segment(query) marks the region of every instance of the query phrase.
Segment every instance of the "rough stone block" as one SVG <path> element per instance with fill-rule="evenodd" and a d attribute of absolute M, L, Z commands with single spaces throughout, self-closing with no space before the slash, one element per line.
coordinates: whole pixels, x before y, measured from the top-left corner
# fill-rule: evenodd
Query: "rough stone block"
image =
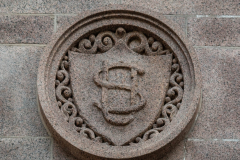
<path fill-rule="evenodd" d="M 240 74 L 239 70 L 240 62 L 240 49 L 234 49 L 212 48 L 198 48 L 196 49 L 201 65 L 202 74 L 203 78 L 203 99 L 202 106 L 200 109 L 197 122 L 189 136 L 190 138 L 209 139 L 240 139 L 240 109 L 239 105 L 240 101 L 239 96 L 240 98 Z"/>
<path fill-rule="evenodd" d="M 186 155 L 185 159 L 188 160 L 232 160 L 236 160 L 240 159 L 240 142 L 214 141 L 188 141 L 186 145 Z"/>
<path fill-rule="evenodd" d="M 48 136 L 47 132 L 42 124 L 39 114 L 37 104 L 36 86 L 38 62 L 40 58 L 42 51 L 42 47 L 34 47 L 12 46 L 0 46 L 0 97 L 0 123 L 0 136 Z"/>
<path fill-rule="evenodd" d="M 34 1 L 30 0 L 14 1 L 4 0 L 0 2 L 0 13 L 6 13 L 10 12 L 17 13 L 56 13 L 62 14 L 71 13 L 79 13 L 83 11 L 83 10 L 87 10 L 92 9 L 98 7 L 105 6 L 109 4 L 118 4 L 122 1 L 120 0 L 68 0 L 64 1 L 54 0 L 48 1 L 50 0 Z"/>
<path fill-rule="evenodd" d="M 22 16 L 16 15 L 7 16 L 5 15 L 1 15 L 0 18 L 0 43 L 5 43 L 3 44 L 12 43 L 23 43 L 40 44 L 44 44 L 48 43 L 49 40 L 53 31 L 54 22 L 52 17 L 46 16 L 26 16 L 20 15 Z"/>
<path fill-rule="evenodd" d="M 51 144 L 51 139 L 49 138 L 0 138 L 0 159 L 3 160 L 50 160 L 51 158 L 51 152 L 50 154 L 51 148 L 50 150 Z"/>
<path fill-rule="evenodd" d="M 184 152 L 185 152 L 184 150 L 185 140 L 182 141 L 172 150 L 168 153 L 167 154 L 167 155 L 160 159 L 163 160 L 183 160 L 184 158 Z M 65 151 L 60 146 L 60 144 L 59 144 L 54 141 L 53 146 L 53 160 L 77 160 L 74 156 L 70 154 Z"/>
<path fill-rule="evenodd" d="M 239 15 L 240 11 L 240 4 L 238 0 L 196 0 L 198 1 L 190 0 L 184 0 L 184 2 L 182 2 L 182 14 L 189 14 L 208 15 Z M 170 1 L 168 2 L 173 2 L 171 1 Z"/>
<path fill-rule="evenodd" d="M 2 0 L 0 3 L 0 13 L 7 13 L 11 12 L 16 13 L 59 13 L 63 14 L 68 13 L 73 13 L 71 14 L 79 13 L 83 10 L 86 10 L 98 7 L 105 6 L 109 4 L 127 4 L 136 6 L 140 6 L 154 10 L 159 12 L 163 14 L 200 14 L 204 15 L 208 14 L 213 15 L 239 15 L 239 11 L 240 5 L 238 0 L 220 0 L 222 1 L 214 0 L 200 0 L 196 1 L 190 0 L 180 0 L 176 1 L 170 0 L 147 0 L 149 1 L 143 0 L 103 0 L 105 1 L 99 0 L 80 0 L 82 1 L 72 0 L 62 1 L 54 0 L 50 1 L 46 0 L 39 1 L 25 0 L 18 1 Z"/>
<path fill-rule="evenodd" d="M 68 154 L 65 150 L 64 152 L 64 149 L 60 147 L 60 144 L 59 144 L 54 141 L 53 146 L 53 160 L 77 160 L 74 156 L 69 153 Z"/>
<path fill-rule="evenodd" d="M 199 46 L 240 46 L 240 19 L 238 18 L 209 18 L 203 17 L 205 18 L 188 18 L 188 24 L 187 29 L 188 33 L 188 37 L 192 42 L 194 45 Z"/>
<path fill-rule="evenodd" d="M 147 7 L 151 9 L 159 12 L 163 14 L 195 14 L 208 15 L 206 14 L 215 15 L 239 15 L 240 9 L 239 11 L 240 5 L 238 0 L 223 0 L 219 1 L 215 0 L 200 0 L 196 1 L 192 0 L 160 0 L 147 0 L 149 1 L 143 0 L 122 0 L 122 4 L 138 5 L 139 6 Z"/>
<path fill-rule="evenodd" d="M 173 15 L 169 16 L 167 15 L 165 16 L 166 18 L 171 20 L 177 24 L 181 27 L 183 32 L 185 32 L 186 26 L 186 18 L 183 16 L 171 16 Z M 73 19 L 74 15 L 72 16 L 57 16 L 57 29 L 58 29 L 64 25 L 62 24 L 67 24 L 69 25 L 73 23 Z M 76 13 L 75 17 L 77 15 Z M 65 25 L 64 27 L 66 27 Z"/>

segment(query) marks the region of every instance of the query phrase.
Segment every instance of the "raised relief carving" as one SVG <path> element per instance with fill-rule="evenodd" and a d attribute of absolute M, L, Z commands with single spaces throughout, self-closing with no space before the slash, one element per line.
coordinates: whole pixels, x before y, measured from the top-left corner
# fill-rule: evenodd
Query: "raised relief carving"
<path fill-rule="evenodd" d="M 121 27 L 119 27 L 116 31 L 115 33 L 108 31 L 99 33 L 97 36 L 93 35 L 94 34 L 90 35 L 88 39 L 84 39 L 79 42 L 78 48 L 75 47 L 71 50 L 81 53 L 91 54 L 95 54 L 98 52 L 103 53 L 111 49 L 119 40 L 120 39 L 130 48 L 134 51 L 138 53 L 147 55 L 149 56 L 167 54 L 169 53 L 169 50 L 163 50 L 163 46 L 159 41 L 155 41 L 153 37 L 149 37 L 147 40 L 147 37 L 142 33 L 137 31 L 129 32 L 131 33 L 126 33 L 125 29 Z"/>
<path fill-rule="evenodd" d="M 197 57 L 190 44 L 175 24 L 167 20 L 163 16 L 147 10 L 128 6 L 111 6 L 91 12 L 87 12 L 76 17 L 76 21 L 65 30 L 60 30 L 53 38 L 47 47 L 39 64 L 38 81 L 38 95 L 40 111 L 43 119 L 52 136 L 57 140 L 64 149 L 69 151 L 77 158 L 82 160 L 89 159 L 99 160 L 108 159 L 141 159 L 156 160 L 160 159 L 182 139 L 190 129 L 195 119 L 201 94 L 201 75 Z"/>
<path fill-rule="evenodd" d="M 137 78 L 137 74 L 144 74 L 144 70 L 136 66 L 130 64 L 126 64 L 122 62 L 116 63 L 108 66 L 106 61 L 103 61 L 103 63 L 102 70 L 97 73 L 94 77 L 94 82 L 95 80 L 96 84 L 102 87 L 102 100 L 101 102 L 97 100 L 94 103 L 95 106 L 102 110 L 104 118 L 110 123 L 114 125 L 126 125 L 130 123 L 134 118 L 132 114 L 134 112 L 136 112 L 140 110 L 145 106 L 146 102 L 146 101 L 143 97 L 137 90 L 138 81 Z M 123 108 L 119 108 L 114 106 L 113 107 L 109 107 L 108 100 L 108 89 L 115 89 L 126 90 L 131 92 L 130 97 L 131 100 L 130 105 Z M 124 84 L 125 82 L 121 84 L 117 84 L 109 82 L 108 81 L 108 74 L 110 69 L 114 69 L 115 68 L 126 68 L 130 70 L 130 75 L 132 80 L 132 84 Z M 100 73 L 102 73 L 102 79 L 103 77 L 102 81 L 99 76 Z M 140 98 L 139 102 L 137 102 L 137 97 L 135 96 L 139 96 Z M 123 115 L 128 115 L 127 117 L 125 116 L 120 116 Z"/>
<path fill-rule="evenodd" d="M 69 59 L 67 55 L 63 59 L 56 77 L 56 94 L 59 106 L 66 118 L 77 131 L 89 138 L 96 141 L 103 142 L 113 145 L 132 145 L 149 139 L 163 130 L 172 120 L 176 114 L 180 106 L 183 95 L 183 87 L 184 83 L 179 64 L 176 58 L 171 59 L 173 56 L 168 49 L 164 49 L 162 44 L 151 37 L 147 38 L 142 32 L 133 31 L 128 33 L 122 28 L 117 28 L 115 34 L 109 31 L 101 32 L 96 37 L 90 34 L 89 39 L 84 39 L 79 42 L 78 48 L 73 47 L 68 53 L 72 56 L 72 61 L 77 61 L 77 55 L 83 55 L 86 60 L 89 60 L 87 56 L 105 53 L 111 49 L 110 56 L 120 55 L 114 63 L 109 63 L 108 57 L 103 57 L 100 65 L 95 72 L 92 72 L 92 78 L 86 80 L 91 81 L 97 86 L 101 88 L 101 93 L 96 96 L 94 100 L 90 99 L 93 103 L 88 103 L 88 108 L 92 105 L 99 109 L 102 113 L 103 117 L 108 124 L 116 126 L 124 126 L 128 125 L 134 120 L 136 112 L 142 110 L 148 103 L 147 99 L 140 93 L 144 91 L 140 91 L 138 85 L 139 79 L 143 78 L 146 72 L 145 69 L 136 64 L 137 63 L 142 63 L 138 55 L 144 55 L 143 59 L 153 56 L 152 58 L 156 60 L 156 56 L 165 55 L 169 55 L 168 61 L 170 62 L 171 70 L 166 70 L 165 77 L 162 83 L 169 87 L 169 89 L 161 93 L 165 98 L 161 100 L 166 104 L 163 106 L 163 102 L 150 104 L 160 105 L 156 107 L 156 114 L 152 124 L 150 123 L 144 128 L 138 132 L 143 132 L 140 137 L 135 134 L 137 138 L 133 139 L 134 134 L 124 141 L 114 141 L 114 137 L 104 135 L 104 132 L 99 131 L 94 127 L 83 113 L 76 113 L 79 111 L 84 110 L 84 107 L 74 105 L 70 84 L 69 73 Z M 132 59 L 137 59 L 136 63 L 129 63 L 125 62 L 127 57 L 122 57 L 133 54 Z M 116 73 L 109 78 L 109 72 L 116 71 L 118 70 L 123 73 L 120 75 Z M 109 103 L 109 98 L 119 99 L 120 105 L 116 105 L 116 101 Z M 93 97 L 88 94 L 79 94 L 76 92 L 77 97 L 75 99 L 85 96 Z M 147 78 L 154 78 L 155 71 L 152 71 L 152 75 Z M 86 65 L 85 62 L 81 62 L 81 60 L 75 63 Z M 147 84 L 143 83 L 141 88 L 144 88 Z M 77 69 L 73 71 L 79 73 L 77 72 L 83 73 Z M 72 77 L 75 79 L 79 79 L 73 74 Z M 120 81 L 117 83 L 111 82 L 110 79 L 114 81 Z M 171 76 L 166 72 L 172 72 Z M 162 69 L 159 73 L 164 74 Z M 147 128 L 151 128 L 144 132 L 143 131 Z M 73 62 L 72 66 L 77 66 Z M 164 68 L 169 68 L 166 66 L 161 66 Z M 149 89 L 154 89 L 155 85 Z M 87 88 L 84 83 L 83 87 Z M 118 60 L 122 58 L 122 62 Z M 169 76 L 169 80 L 165 78 Z M 130 77 L 130 81 L 126 80 Z M 126 91 L 123 93 L 119 93 L 122 91 Z M 89 122 L 84 122 L 84 119 Z M 151 92 L 151 90 L 146 92 Z"/>

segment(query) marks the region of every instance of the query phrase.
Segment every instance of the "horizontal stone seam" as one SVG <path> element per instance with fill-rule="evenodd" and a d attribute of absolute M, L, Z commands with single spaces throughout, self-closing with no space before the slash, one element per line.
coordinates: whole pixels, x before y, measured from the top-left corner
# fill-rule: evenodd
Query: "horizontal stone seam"
<path fill-rule="evenodd" d="M 32 46 L 43 47 L 47 46 L 47 44 L 30 44 L 32 43 L 27 44 L 21 43 L 23 44 L 16 44 L 12 43 L 6 44 L 0 43 L 0 46 L 30 46 L 28 47 Z"/>
<path fill-rule="evenodd" d="M 0 13 L 0 15 L 7 16 L 51 16 L 49 17 L 58 16 L 75 16 L 79 14 L 59 14 L 51 13 L 53 14 L 49 13 L 51 14 L 45 13 L 47 14 L 41 13 Z"/>
<path fill-rule="evenodd" d="M 38 136 L 37 137 L 31 136 L 0 136 L 0 139 L 4 138 L 15 139 L 19 138 L 32 139 L 52 139 L 52 137 L 48 136 L 49 137 L 42 136 L 44 137 Z"/>
<path fill-rule="evenodd" d="M 175 16 L 188 17 L 205 18 L 240 18 L 240 15 L 206 15 L 190 14 L 163 14 L 161 15 L 168 16 Z M 22 16 L 52 16 L 50 17 L 57 16 L 76 16 L 80 14 L 80 13 L 67 14 L 51 13 L 0 13 L 0 15 L 4 15 L 15 16 L 13 15 Z"/>
<path fill-rule="evenodd" d="M 27 42 L 26 44 L 24 43 L 18 44 L 16 43 L 17 44 L 13 43 L 6 44 L 0 43 L 0 46 L 27 46 L 31 47 L 29 46 L 45 47 L 48 45 L 46 44 L 33 44 L 29 43 L 29 45 Z M 195 48 L 219 48 L 234 49 L 240 49 L 240 47 L 236 47 L 226 46 L 192 46 Z"/>
<path fill-rule="evenodd" d="M 188 138 L 187 141 L 203 141 L 207 142 L 208 141 L 212 142 L 216 141 L 221 142 L 240 142 L 240 139 L 200 139 Z"/>
<path fill-rule="evenodd" d="M 228 46 L 192 46 L 195 48 L 220 48 L 233 49 L 240 49 L 240 45 L 239 47 L 237 46 L 232 46 L 234 47 Z"/>

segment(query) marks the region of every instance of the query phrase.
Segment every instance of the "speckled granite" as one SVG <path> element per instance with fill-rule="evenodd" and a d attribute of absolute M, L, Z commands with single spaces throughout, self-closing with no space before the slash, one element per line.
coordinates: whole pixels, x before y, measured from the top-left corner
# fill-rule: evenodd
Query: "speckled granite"
<path fill-rule="evenodd" d="M 43 47 L 35 47 L 13 46 L 0 46 L 0 82 L 0 123 L 0 136 L 48 136 L 46 131 L 42 124 L 38 111 L 37 107 L 36 94 L 36 83 L 38 63 L 41 54 L 43 50 Z"/>
<path fill-rule="evenodd" d="M 45 16 L 29 16 L 23 15 L 19 16 L 15 15 L 0 15 L 0 38 L 1 36 L 0 43 L 6 44 L 9 43 L 36 43 L 43 44 L 48 43 L 49 39 L 49 37 L 53 32 L 53 28 L 54 24 L 53 21 L 53 17 Z"/>
<path fill-rule="evenodd" d="M 230 15 L 239 15 L 240 9 L 239 11 L 240 5 L 238 1 L 239 0 L 230 0 L 232 1 L 226 0 L 217 1 L 215 0 L 200 0 L 196 1 L 190 0 L 147 0 L 149 1 L 143 0 L 122 0 L 122 4 L 126 4 L 137 5 L 150 8 L 153 10 L 160 12 L 162 14 L 200 14 L 204 15 L 208 14 L 213 15 L 223 15 L 221 14 Z"/>
<path fill-rule="evenodd" d="M 210 18 L 207 23 L 201 23 L 206 21 L 206 18 L 198 18 L 195 32 L 200 34 L 192 34 L 187 38 L 193 38 L 194 42 L 204 45 L 216 45 L 222 44 L 231 47 L 235 47 L 238 39 L 232 35 L 238 35 L 239 21 L 228 20 L 231 15 L 236 15 L 237 17 L 229 19 L 239 19 L 240 13 L 240 6 L 239 0 L 179 0 L 175 1 L 171 0 L 79 0 L 68 0 L 64 1 L 54 0 L 43 0 L 39 1 L 27 0 L 0 0 L 0 12 L 3 18 L 8 14 L 9 19 L 19 19 L 18 13 L 27 13 L 21 17 L 29 16 L 33 18 L 19 18 L 25 21 L 22 31 L 11 26 L 18 26 L 16 21 L 11 23 L 4 19 L 9 25 L 5 25 L 4 29 L 10 28 L 11 30 L 4 33 L 10 34 L 10 39 L 6 36 L 1 36 L 0 41 L 19 43 L 21 42 L 24 46 L 6 47 L 0 47 L 1 52 L 0 61 L 1 78 L 0 111 L 0 136 L 24 136 L 20 140 L 28 143 L 21 143 L 23 147 L 16 151 L 11 149 L 0 151 L 0 159 L 6 160 L 27 159 L 26 156 L 19 156 L 29 152 L 27 156 L 33 159 L 48 159 L 49 153 L 53 151 L 53 157 L 55 160 L 68 159 L 72 160 L 71 156 L 66 154 L 65 150 L 54 144 L 52 150 L 52 147 L 46 149 L 40 145 L 30 145 L 34 141 L 29 142 L 25 136 L 48 136 L 37 113 L 35 79 L 36 81 L 36 73 L 32 69 L 38 62 L 33 55 L 37 55 L 37 60 L 42 52 L 36 47 L 29 47 L 27 43 L 39 43 L 44 41 L 41 36 L 43 30 L 37 30 L 33 27 L 50 24 L 52 25 L 46 25 L 53 29 L 54 17 L 60 18 L 74 15 L 80 13 L 84 10 L 92 9 L 101 6 L 119 3 L 130 4 L 147 8 L 157 11 L 162 14 L 175 15 L 181 25 L 184 22 L 178 18 L 183 16 L 189 18 L 194 24 L 196 15 L 204 15 L 212 17 L 218 15 L 223 18 L 218 19 Z M 189 138 L 194 139 L 220 139 L 217 143 L 207 142 L 196 142 L 188 141 L 188 149 L 184 159 L 204 159 L 231 159 L 236 160 L 240 159 L 236 153 L 239 149 L 239 144 L 233 141 L 239 140 L 240 131 L 239 130 L 239 82 L 239 49 L 235 49 L 218 47 L 212 47 L 212 49 L 202 49 L 196 48 L 202 67 L 204 87 L 203 100 L 203 104 L 198 116 L 198 120 Z M 177 153 L 172 151 L 166 156 L 173 159 L 178 156 L 181 157 L 185 145 L 176 146 Z M 15 142 L 15 138 L 9 137 L 7 142 L 3 144 L 3 148 L 14 141 L 14 146 L 19 146 Z M 217 32 L 216 28 L 220 28 L 228 33 Z M 37 22 L 31 21 L 36 17 L 40 17 Z M 20 65 L 22 76 L 18 69 L 17 65 Z M 46 19 L 40 14 L 48 14 Z M 226 139 L 233 142 L 222 141 L 221 138 Z M 39 158 L 39 150 L 44 150 Z M 27 62 L 28 56 L 33 62 Z M 209 31 L 203 29 L 205 25 Z M 18 76 L 21 81 L 17 80 L 16 75 Z M 23 77 L 31 77 L 31 80 Z M 217 72 L 220 69 L 225 71 Z M 38 49 L 41 53 L 36 53 Z M 30 71 L 32 76 L 28 76 Z M 30 150 L 33 148 L 38 151 Z M 4 52 L 4 58 L 1 58 Z M 25 28 L 28 29 L 26 34 Z M 226 23 L 230 23 L 229 27 Z M 31 68 L 28 72 L 28 67 Z M 7 157 L 2 158 L 7 154 Z M 18 147 L 11 147 L 14 149 Z M 222 33 L 219 35 L 215 34 Z"/>
<path fill-rule="evenodd" d="M 83 11 L 83 10 L 87 10 L 92 9 L 98 7 L 105 6 L 109 4 L 120 4 L 121 0 L 68 0 L 64 1 L 54 0 L 49 1 L 49 0 L 36 1 L 28 0 L 17 1 L 11 0 L 2 0 L 0 3 L 0 12 L 5 13 L 56 13 L 60 13 L 64 14 L 71 13 L 79 13 Z"/>
<path fill-rule="evenodd" d="M 49 138 L 0 138 L 0 160 L 51 160 L 51 139 Z"/>
<path fill-rule="evenodd" d="M 240 101 L 239 96 L 240 98 L 240 83 L 239 85 L 240 77 L 239 67 L 240 65 L 240 49 L 234 49 L 212 48 L 196 48 L 196 52 L 198 56 L 201 67 L 203 79 L 203 104 L 199 112 L 198 119 L 192 133 L 189 136 L 189 138 L 207 139 L 240 139 L 240 119 L 239 112 L 240 114 L 240 109 L 239 105 Z"/>
<path fill-rule="evenodd" d="M 188 160 L 232 160 L 239 160 L 240 158 L 240 141 L 236 142 L 222 141 L 206 141 L 202 140 L 204 141 L 187 141 L 186 146 L 186 155 L 185 159 Z"/>
<path fill-rule="evenodd" d="M 162 158 L 158 159 L 161 160 L 183 160 L 185 155 L 185 140 L 183 140 L 173 148 L 167 155 Z M 65 150 L 61 148 L 61 144 L 54 142 L 53 145 L 53 160 L 77 160 L 76 158 Z"/>
<path fill-rule="evenodd" d="M 238 18 L 188 18 L 188 23 L 187 27 L 188 35 L 189 40 L 192 41 L 193 44 L 197 46 L 234 46 L 239 47 L 240 45 L 240 19 Z"/>
<path fill-rule="evenodd" d="M 59 143 L 56 143 L 56 141 L 54 141 L 53 146 L 53 160 L 77 160 L 71 153 L 65 152 L 67 151 L 62 148 L 61 147 L 61 143 L 57 144 Z"/>
<path fill-rule="evenodd" d="M 69 22 L 61 29 L 54 35 L 52 40 L 46 48 L 39 66 L 38 81 L 38 94 L 41 113 L 48 128 L 56 141 L 60 142 L 61 146 L 80 159 L 152 159 L 159 159 L 181 141 L 190 128 L 195 118 L 201 91 L 201 75 L 197 57 L 191 45 L 186 39 L 179 26 L 157 13 L 139 7 L 115 5 L 93 11 L 80 14 L 72 26 L 66 27 Z M 138 93 L 139 100 L 131 102 L 131 107 L 120 106 L 114 107 L 119 104 L 115 97 L 106 101 L 105 93 L 100 91 L 105 89 L 118 89 L 131 90 L 131 97 Z M 129 80 L 115 81 L 111 71 L 107 72 L 109 78 L 105 80 L 104 76 L 96 76 L 102 65 L 104 71 L 108 65 L 115 69 L 134 68 L 129 71 L 137 73 L 131 74 L 132 83 L 131 89 L 126 85 L 118 85 Z M 170 83 L 167 95 L 170 97 L 164 98 L 168 83 Z M 105 102 L 114 104 L 105 109 Z M 135 77 L 139 74 L 143 77 L 137 81 Z M 157 118 L 161 111 L 164 118 Z M 124 99 L 127 95 L 121 93 L 120 97 Z M 158 106 L 164 106 L 159 112 Z M 184 96 L 182 102 L 183 88 L 184 84 Z M 183 74 L 183 77 L 179 71 L 180 67 Z M 114 83 L 107 82 L 110 78 Z M 69 82 L 69 75 L 73 79 Z M 156 123 L 156 129 L 153 124 L 158 119 Z M 132 90 L 137 92 L 132 95 Z M 166 126 L 161 127 L 161 122 Z M 89 25 L 83 25 L 87 21 Z M 177 59 L 171 59 L 173 55 Z M 146 98 L 148 102 L 142 100 Z M 97 101 L 100 97 L 101 102 Z M 184 83 L 181 82 L 184 77 Z M 100 77 L 104 78 L 103 82 Z"/>
<path fill-rule="evenodd" d="M 163 14 L 200 14 L 207 15 L 205 14 L 216 15 L 239 15 L 239 0 L 223 0 L 219 1 L 215 0 L 200 0 L 196 1 L 190 0 L 148 0 L 149 1 L 143 0 L 83 0 L 79 1 L 75 0 L 60 1 L 56 0 L 49 1 L 45 0 L 40 1 L 24 0 L 19 1 L 7 0 L 2 0 L 0 3 L 0 12 L 5 13 L 10 13 L 8 12 L 17 13 L 63 13 L 61 14 L 68 13 L 79 13 L 83 10 L 91 9 L 109 4 L 127 4 L 140 6 L 149 8 L 149 9 L 157 11 Z"/>
<path fill-rule="evenodd" d="M 74 16 L 57 16 L 57 21 L 56 19 L 57 24 L 56 27 L 57 29 L 63 26 L 64 25 L 68 24 L 69 25 L 74 21 L 73 17 L 77 16 L 76 15 Z M 174 16 L 174 15 L 172 16 L 166 15 L 166 19 L 167 18 L 177 23 L 181 27 L 183 32 L 185 32 L 186 26 L 186 18 L 183 16 Z"/>

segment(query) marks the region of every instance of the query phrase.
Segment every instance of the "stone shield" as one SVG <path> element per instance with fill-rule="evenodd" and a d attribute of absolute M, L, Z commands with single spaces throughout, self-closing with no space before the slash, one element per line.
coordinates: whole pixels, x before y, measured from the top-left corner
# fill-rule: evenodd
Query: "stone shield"
<path fill-rule="evenodd" d="M 106 139 L 114 145 L 125 145 L 150 128 L 159 116 L 165 99 L 166 92 L 168 88 L 171 71 L 172 59 L 172 54 L 160 55 L 142 55 L 133 51 L 120 39 L 115 46 L 107 52 L 98 54 L 82 53 L 71 51 L 68 52 L 70 65 L 70 74 L 74 100 L 81 116 L 92 130 Z"/>
<path fill-rule="evenodd" d="M 60 30 L 53 38 L 46 48 L 45 52 L 39 64 L 38 81 L 38 95 L 40 111 L 43 119 L 52 136 L 60 143 L 61 147 L 67 150 L 77 158 L 82 160 L 89 159 L 99 160 L 112 159 L 140 159 L 157 160 L 162 158 L 165 154 L 176 146 L 178 142 L 184 138 L 194 122 L 198 108 L 201 103 L 201 74 L 197 57 L 191 45 L 184 36 L 180 28 L 159 14 L 140 7 L 116 5 L 89 12 L 85 12 L 74 19 L 73 23 L 66 29 Z"/>

